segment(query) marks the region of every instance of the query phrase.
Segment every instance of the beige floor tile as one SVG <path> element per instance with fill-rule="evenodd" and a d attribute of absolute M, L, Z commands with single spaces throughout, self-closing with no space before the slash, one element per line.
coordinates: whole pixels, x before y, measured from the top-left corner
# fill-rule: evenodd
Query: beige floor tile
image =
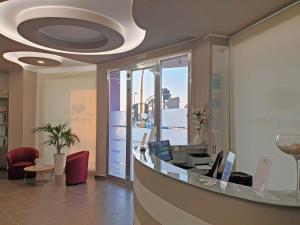
<path fill-rule="evenodd" d="M 6 215 L 0 210 L 0 224 L 3 225 L 15 225 L 17 224 L 16 221 L 13 220 L 13 219 Z"/>
<path fill-rule="evenodd" d="M 6 179 L 6 175 L 2 172 L 0 175 L 0 225 L 93 225 L 132 225 L 132 190 L 126 186 L 110 180 L 95 180 L 93 176 L 89 177 L 87 184 L 71 186 L 65 186 L 64 177 L 56 177 L 53 181 L 40 186 L 30 185 L 24 184 L 22 180 L 10 181 Z"/>

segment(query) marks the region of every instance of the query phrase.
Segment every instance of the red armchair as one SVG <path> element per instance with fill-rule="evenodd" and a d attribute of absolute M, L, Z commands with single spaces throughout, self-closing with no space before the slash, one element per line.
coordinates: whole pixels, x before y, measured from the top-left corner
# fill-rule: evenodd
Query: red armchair
<path fill-rule="evenodd" d="M 68 156 L 67 155 L 65 172 L 66 174 L 66 185 L 73 185 L 82 183 L 86 182 L 88 174 L 88 165 L 89 155 L 89 151 L 82 151 L 75 153 Z"/>
<path fill-rule="evenodd" d="M 21 147 L 10 151 L 7 154 L 8 174 L 8 179 L 19 179 L 24 178 L 25 175 L 24 168 L 35 164 L 35 158 L 36 160 L 39 156 L 39 151 L 31 147 Z M 27 176 L 29 178 L 35 177 L 35 173 L 28 173 Z"/>

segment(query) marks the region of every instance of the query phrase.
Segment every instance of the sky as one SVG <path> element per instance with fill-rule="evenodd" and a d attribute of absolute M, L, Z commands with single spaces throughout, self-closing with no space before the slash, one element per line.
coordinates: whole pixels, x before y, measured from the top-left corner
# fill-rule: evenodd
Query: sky
<path fill-rule="evenodd" d="M 173 68 L 163 68 L 161 75 L 161 83 L 162 88 L 166 88 L 170 90 L 172 95 L 171 97 L 180 97 L 180 108 L 184 108 L 188 101 L 188 67 L 175 67 Z M 149 97 L 154 95 L 154 74 L 148 69 L 144 69 L 144 89 L 143 102 L 145 102 Z M 142 70 L 133 71 L 132 78 L 132 96 L 133 102 L 140 103 L 140 84 L 141 80 Z M 120 93 L 121 97 L 121 111 L 126 111 L 126 71 L 121 71 L 120 79 L 121 89 Z"/>

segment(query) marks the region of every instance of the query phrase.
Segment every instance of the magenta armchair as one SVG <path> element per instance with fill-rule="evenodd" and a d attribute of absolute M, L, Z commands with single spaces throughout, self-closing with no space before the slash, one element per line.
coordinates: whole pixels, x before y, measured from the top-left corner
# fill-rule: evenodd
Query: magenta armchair
<path fill-rule="evenodd" d="M 21 147 L 10 151 L 7 154 L 8 174 L 8 179 L 19 179 L 24 178 L 25 175 L 24 168 L 35 164 L 35 158 L 36 160 L 39 156 L 39 151 L 31 147 Z M 28 173 L 27 176 L 29 178 L 35 177 L 35 173 Z"/>
<path fill-rule="evenodd" d="M 66 185 L 73 185 L 82 183 L 86 182 L 88 174 L 88 165 L 89 155 L 89 151 L 81 151 L 67 156 L 65 172 L 66 172 Z"/>

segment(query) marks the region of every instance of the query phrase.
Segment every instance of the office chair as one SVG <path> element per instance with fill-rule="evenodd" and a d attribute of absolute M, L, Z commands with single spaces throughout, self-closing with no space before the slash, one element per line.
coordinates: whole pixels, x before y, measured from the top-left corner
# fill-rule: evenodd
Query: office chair
<path fill-rule="evenodd" d="M 215 172 L 219 167 L 222 161 L 223 157 L 223 150 L 221 150 L 218 154 L 216 159 L 212 167 L 205 175 L 205 176 L 212 177 L 213 177 L 213 176 Z"/>

